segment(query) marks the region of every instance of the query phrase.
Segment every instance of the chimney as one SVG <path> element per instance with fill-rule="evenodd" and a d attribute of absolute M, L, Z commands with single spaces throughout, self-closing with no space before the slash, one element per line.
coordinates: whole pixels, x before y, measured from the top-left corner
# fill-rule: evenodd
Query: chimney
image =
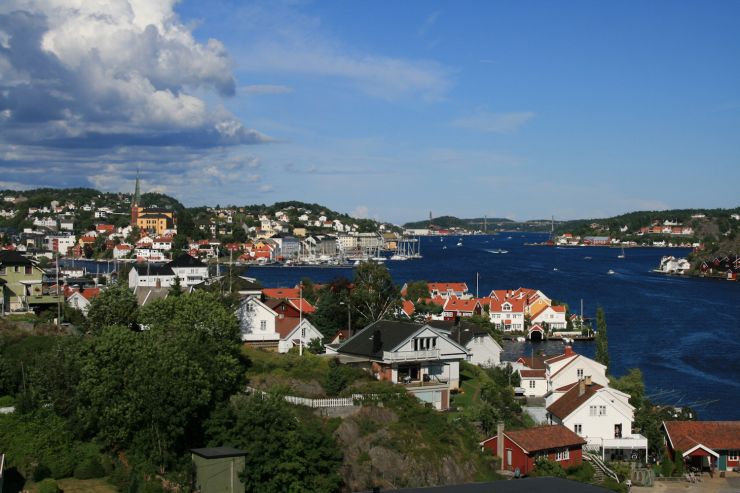
<path fill-rule="evenodd" d="M 584 381 L 585 381 L 585 385 L 590 387 L 592 384 L 592 378 L 589 374 L 589 376 L 585 376 Z"/>
<path fill-rule="evenodd" d="M 580 379 L 578 385 L 578 393 L 579 397 L 584 395 L 585 391 L 586 384 L 585 379 Z"/>
<path fill-rule="evenodd" d="M 575 354 L 572 348 L 572 346 L 568 345 L 565 347 L 564 355 L 569 356 L 571 356 Z"/>
<path fill-rule="evenodd" d="M 500 420 L 497 424 L 497 450 L 496 454 L 501 460 L 501 464 L 500 466 L 502 471 L 505 470 L 504 444 L 504 422 Z"/>

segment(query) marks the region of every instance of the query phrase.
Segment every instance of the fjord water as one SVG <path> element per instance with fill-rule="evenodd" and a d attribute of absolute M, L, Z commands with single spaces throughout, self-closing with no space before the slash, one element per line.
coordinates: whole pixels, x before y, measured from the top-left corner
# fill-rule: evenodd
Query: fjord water
<path fill-rule="evenodd" d="M 625 250 L 626 259 L 618 259 L 619 250 L 601 247 L 583 247 L 565 248 L 525 246 L 528 242 L 545 241 L 547 234 L 502 233 L 494 236 L 467 236 L 462 238 L 463 246 L 456 246 L 459 237 L 421 237 L 422 260 L 386 262 L 397 284 L 420 279 L 431 281 L 465 281 L 474 294 L 476 289 L 476 273 L 479 273 L 479 293 L 482 297 L 493 289 L 514 289 L 521 286 L 540 289 L 553 299 L 566 302 L 574 312 L 580 311 L 580 299 L 584 300 L 584 315 L 592 318 L 598 305 L 604 307 L 609 334 L 610 372 L 619 376 L 635 366 L 642 370 L 649 395 L 659 402 L 676 405 L 695 405 L 701 419 L 740 419 L 740 283 L 716 280 L 661 275 L 652 272 L 664 255 L 686 256 L 687 249 L 634 248 Z M 304 276 L 321 283 L 340 276 L 352 277 L 350 268 L 249 268 L 247 275 L 257 278 L 267 287 L 295 285 Z M 542 343 L 505 343 L 505 357 L 510 359 L 542 349 L 549 353 L 562 351 L 562 343 L 553 341 Z M 594 356 L 593 342 L 575 343 L 575 350 L 587 356 Z M 507 250 L 506 254 L 489 252 L 498 249 Z"/>

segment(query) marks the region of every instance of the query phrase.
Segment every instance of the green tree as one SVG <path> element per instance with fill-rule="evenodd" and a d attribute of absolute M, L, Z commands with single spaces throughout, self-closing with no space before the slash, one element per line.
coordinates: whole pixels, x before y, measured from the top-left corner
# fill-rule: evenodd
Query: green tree
<path fill-rule="evenodd" d="M 363 326 L 382 319 L 392 317 L 400 306 L 400 290 L 393 282 L 389 271 L 384 265 L 372 262 L 362 262 L 355 271 L 354 280 L 354 288 L 351 294 L 351 302 L 353 310 L 358 314 L 359 324 Z"/>
<path fill-rule="evenodd" d="M 215 411 L 207 426 L 207 436 L 211 445 L 225 445 L 237 447 L 247 452 L 246 459 L 247 467 L 242 473 L 246 493 L 318 492 L 327 493 L 339 491 L 341 483 L 339 471 L 342 461 L 342 454 L 332 436 L 319 419 L 309 414 L 298 416 L 280 396 L 240 396 Z"/>
<path fill-rule="evenodd" d="M 427 281 L 419 280 L 421 281 L 414 281 L 407 283 L 406 295 L 406 299 L 416 303 L 420 298 L 425 299 L 429 297 L 429 290 Z"/>
<path fill-rule="evenodd" d="M 111 285 L 92 301 L 88 312 L 87 319 L 86 330 L 94 334 L 100 334 L 105 327 L 116 326 L 125 327 L 131 329 L 136 328 L 138 309 L 138 304 L 135 295 L 124 283 L 120 281 Z"/>
<path fill-rule="evenodd" d="M 545 476 L 565 478 L 566 474 L 564 470 L 559 463 L 551 460 L 545 459 L 537 459 L 534 471 L 530 474 L 533 476 Z"/>
<path fill-rule="evenodd" d="M 596 323 L 597 327 L 595 360 L 608 368 L 609 364 L 608 339 L 607 328 L 604 311 L 602 307 L 598 306 L 596 314 Z"/>
<path fill-rule="evenodd" d="M 316 310 L 311 317 L 311 321 L 322 334 L 326 338 L 331 338 L 341 329 L 346 327 L 348 319 L 347 311 L 349 307 L 346 301 L 342 303 L 339 297 L 330 290 L 322 290 L 316 306 Z"/>
<path fill-rule="evenodd" d="M 630 404 L 638 410 L 643 406 L 645 395 L 645 387 L 641 370 L 638 368 L 633 368 L 629 370 L 627 374 L 619 378 L 610 377 L 610 386 L 629 395 L 630 395 Z"/>
<path fill-rule="evenodd" d="M 180 278 L 179 276 L 176 276 L 173 283 L 168 292 L 169 292 L 169 296 L 177 297 L 182 295 L 182 287 L 181 283 Z"/>

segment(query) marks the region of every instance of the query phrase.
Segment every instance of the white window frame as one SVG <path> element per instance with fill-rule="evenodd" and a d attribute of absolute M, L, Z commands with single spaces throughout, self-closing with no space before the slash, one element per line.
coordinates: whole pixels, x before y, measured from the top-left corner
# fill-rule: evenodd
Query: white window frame
<path fill-rule="evenodd" d="M 260 330 L 264 332 L 267 328 L 267 322 L 266 320 L 262 320 L 261 322 L 260 320 Z"/>
<path fill-rule="evenodd" d="M 569 449 L 567 448 L 563 448 L 561 449 L 557 449 L 556 456 L 556 461 L 570 460 L 569 459 Z"/>
<path fill-rule="evenodd" d="M 597 416 L 597 407 L 598 406 L 593 405 L 589 406 L 589 416 Z"/>
<path fill-rule="evenodd" d="M 606 416 L 607 414 L 605 405 L 600 405 L 599 408 L 599 416 Z"/>
<path fill-rule="evenodd" d="M 574 424 L 574 432 L 579 435 L 582 435 L 582 424 Z"/>
<path fill-rule="evenodd" d="M 529 387 L 530 389 L 534 389 L 536 387 L 536 383 L 535 380 L 529 380 Z"/>
<path fill-rule="evenodd" d="M 582 368 L 578 368 L 577 371 L 577 377 L 578 379 L 582 379 L 584 375 L 584 370 Z"/>
<path fill-rule="evenodd" d="M 728 455 L 727 460 L 730 461 L 736 461 L 740 460 L 740 450 L 728 450 Z"/>

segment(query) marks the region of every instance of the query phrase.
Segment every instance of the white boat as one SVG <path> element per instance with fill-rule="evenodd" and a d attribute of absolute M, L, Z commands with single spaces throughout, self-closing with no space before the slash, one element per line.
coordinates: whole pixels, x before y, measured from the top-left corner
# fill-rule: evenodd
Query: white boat
<path fill-rule="evenodd" d="M 626 258 L 625 257 L 624 247 L 622 245 L 621 249 L 621 253 L 620 253 L 617 258 L 622 259 Z"/>
<path fill-rule="evenodd" d="M 459 246 L 463 246 L 463 245 L 462 241 L 458 241 L 457 245 L 455 246 L 461 247 Z"/>
<path fill-rule="evenodd" d="M 519 342 L 525 342 L 526 340 L 526 338 L 522 336 L 520 336 L 516 338 L 516 341 Z"/>
<path fill-rule="evenodd" d="M 392 261 L 404 261 L 409 259 L 409 257 L 399 254 L 395 254 L 390 257 L 391 262 Z"/>
<path fill-rule="evenodd" d="M 615 274 L 615 271 L 611 269 L 610 268 L 607 272 L 607 274 L 611 275 Z"/>
<path fill-rule="evenodd" d="M 498 249 L 494 250 L 486 250 L 490 253 L 497 254 L 505 254 L 510 253 L 506 250 L 501 249 Z"/>
<path fill-rule="evenodd" d="M 587 256 L 583 258 L 585 259 L 583 260 L 590 260 L 593 258 L 589 256 Z"/>
<path fill-rule="evenodd" d="M 553 271 L 558 271 L 558 269 L 559 268 L 555 267 L 554 266 Z"/>
<path fill-rule="evenodd" d="M 571 344 L 575 341 L 572 338 L 564 337 L 563 336 L 562 341 L 563 343 L 567 344 Z"/>
<path fill-rule="evenodd" d="M 447 249 L 447 246 L 443 246 L 442 248 L 443 250 Z"/>

